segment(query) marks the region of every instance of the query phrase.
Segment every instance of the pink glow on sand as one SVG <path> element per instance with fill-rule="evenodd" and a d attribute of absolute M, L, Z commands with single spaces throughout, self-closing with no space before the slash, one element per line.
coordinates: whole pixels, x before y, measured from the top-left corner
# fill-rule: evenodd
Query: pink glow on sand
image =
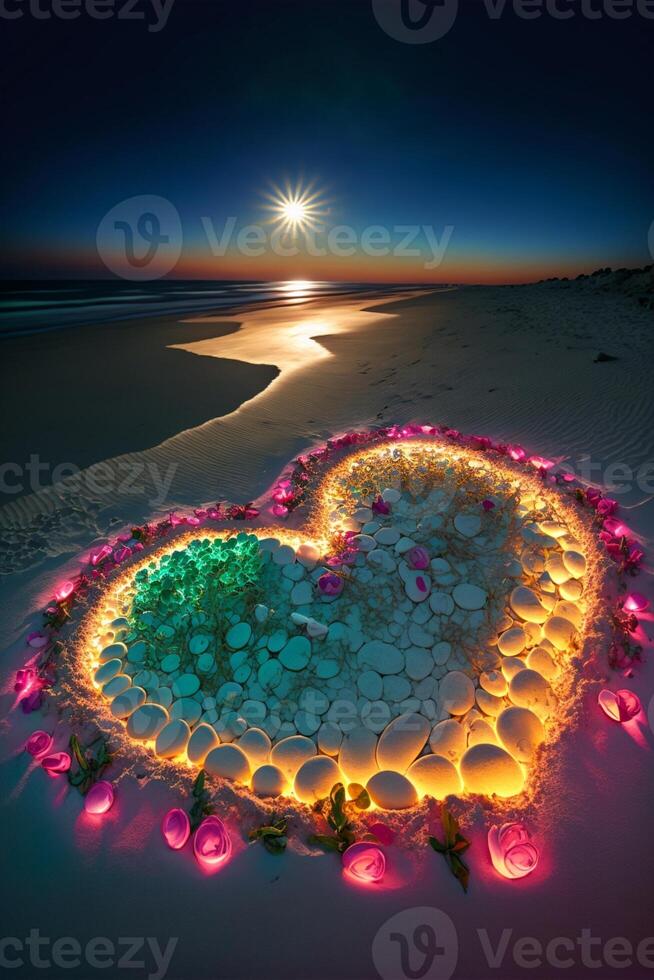
<path fill-rule="evenodd" d="M 196 831 L 193 843 L 194 853 L 200 867 L 209 874 L 218 870 L 228 861 L 232 851 L 232 845 L 230 836 L 222 820 L 216 816 L 210 816 L 205 818 Z"/>
<path fill-rule="evenodd" d="M 633 592 L 626 597 L 623 608 L 631 612 L 642 612 L 649 608 L 650 603 L 648 599 L 643 595 L 641 593 Z"/>
<path fill-rule="evenodd" d="M 343 869 L 344 874 L 360 883 L 367 884 L 377 884 L 383 880 L 386 869 L 386 859 L 384 853 L 380 847 L 364 842 L 358 842 L 347 848 L 342 857 Z"/>
<path fill-rule="evenodd" d="M 162 834 L 169 848 L 175 850 L 179 850 L 183 848 L 188 840 L 191 832 L 190 827 L 190 822 L 187 813 L 180 808 L 173 808 L 166 813 L 163 819 L 161 827 Z"/>
<path fill-rule="evenodd" d="M 101 780 L 90 787 L 85 797 L 84 804 L 85 812 L 91 815 L 101 815 L 106 813 L 112 806 L 114 802 L 114 789 L 111 783 L 105 780 Z"/>
<path fill-rule="evenodd" d="M 51 750 L 53 745 L 53 736 L 45 731 L 37 730 L 28 739 L 25 746 L 26 751 L 33 757 L 37 759 L 48 754 Z"/>
<path fill-rule="evenodd" d="M 52 777 L 57 777 L 66 773 L 70 769 L 71 763 L 71 758 L 69 754 L 62 751 L 45 756 L 42 760 L 41 765 L 44 770 Z"/>
<path fill-rule="evenodd" d="M 603 689 L 598 696 L 598 702 L 603 711 L 610 719 L 623 724 L 632 720 L 642 711 L 642 705 L 639 698 L 634 692 L 624 689 L 614 692 L 608 689 Z"/>
<path fill-rule="evenodd" d="M 71 596 L 75 588 L 75 583 L 69 580 L 63 583 L 55 592 L 54 596 L 58 602 L 62 602 Z"/>
<path fill-rule="evenodd" d="M 539 863 L 539 851 L 532 841 L 529 833 L 525 825 L 519 822 L 490 827 L 488 834 L 488 846 L 492 862 L 495 869 L 499 874 L 508 879 L 515 879 L 525 877 L 533 872 Z"/>

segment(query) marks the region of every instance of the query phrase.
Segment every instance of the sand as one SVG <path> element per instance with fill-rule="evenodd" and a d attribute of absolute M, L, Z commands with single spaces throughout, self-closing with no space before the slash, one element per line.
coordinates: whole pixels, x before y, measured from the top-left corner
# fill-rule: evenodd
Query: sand
<path fill-rule="evenodd" d="M 520 937 L 577 939 L 586 928 L 605 942 L 621 935 L 636 944 L 652 933 L 651 887 L 654 855 L 648 841 L 653 799 L 651 731 L 636 742 L 616 724 L 598 723 L 592 702 L 580 729 L 563 744 L 555 792 L 543 817 L 545 854 L 542 870 L 522 882 L 505 883 L 492 875 L 481 826 L 470 826 L 472 885 L 466 897 L 433 851 L 407 862 L 392 849 L 405 878 L 402 887 L 362 893 L 344 885 L 332 855 L 310 858 L 292 852 L 276 859 L 257 847 L 240 854 L 214 879 L 201 878 L 191 860 L 163 849 L 157 825 L 171 795 L 161 783 L 127 788 L 100 832 L 79 817 L 79 798 L 38 772 L 30 773 L 21 743 L 38 722 L 13 713 L 5 719 L 1 767 L 4 834 L 12 846 L 3 867 L 3 935 L 25 938 L 33 928 L 50 937 L 134 936 L 179 937 L 168 976 L 178 978 L 374 978 L 373 940 L 389 917 L 403 910 L 436 907 L 451 917 L 459 934 L 458 978 L 550 979 L 561 971 L 549 964 L 527 970 L 514 962 L 510 949 Z M 266 388 L 252 382 L 248 400 L 233 412 L 184 430 L 150 449 L 123 457 L 133 467 L 176 467 L 165 506 L 191 506 L 222 497 L 239 500 L 258 497 L 295 452 L 348 426 L 426 419 L 520 443 L 532 451 L 580 464 L 589 456 L 597 482 L 617 462 L 642 473 L 619 497 L 633 526 L 646 540 L 654 534 L 654 508 L 641 469 L 654 458 L 654 405 L 651 398 L 652 315 L 632 298 L 557 282 L 528 287 L 463 289 L 362 306 L 346 300 L 245 317 L 242 332 L 224 335 L 225 322 L 194 318 L 203 335 L 170 356 L 197 360 L 229 378 L 235 360 L 275 365 L 281 372 Z M 76 568 L 76 556 L 109 531 L 152 514 L 152 485 L 137 495 L 116 487 L 104 492 L 45 490 L 0 508 L 5 571 L 0 628 L 6 679 L 22 661 L 22 637 L 65 567 Z M 484 929 L 495 948 L 505 928 L 513 930 L 502 968 L 491 971 L 483 950 Z M 588 971 L 577 944 L 568 978 L 614 976 L 598 945 L 592 950 L 605 964 Z M 179 400 L 170 397 L 169 384 L 156 395 L 169 431 L 177 431 Z M 646 663 L 631 684 L 647 704 L 654 690 L 654 668 Z M 284 345 L 272 348 L 281 329 L 301 339 L 302 355 Z M 107 419 L 98 429 L 97 446 L 111 434 L 111 399 L 107 399 Z M 93 367 L 92 349 L 76 370 L 85 379 Z M 407 939 L 424 915 L 408 912 Z M 2 713 L 10 713 L 13 700 L 6 681 Z M 27 408 L 42 420 L 44 407 L 35 398 Z M 623 973 L 638 979 L 652 972 L 637 966 Z M 322 324 L 317 333 L 299 326 L 308 320 Z M 595 363 L 600 350 L 618 360 Z M 637 587 L 651 594 L 647 573 Z M 14 976 L 34 976 L 29 964 Z"/>

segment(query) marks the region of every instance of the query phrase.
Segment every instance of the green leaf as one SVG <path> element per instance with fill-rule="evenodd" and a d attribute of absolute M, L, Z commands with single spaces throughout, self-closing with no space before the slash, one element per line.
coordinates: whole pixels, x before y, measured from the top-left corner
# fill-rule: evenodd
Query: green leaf
<path fill-rule="evenodd" d="M 308 839 L 308 843 L 322 847 L 327 850 L 337 852 L 343 851 L 344 847 L 341 841 L 336 837 L 324 835 L 311 835 Z"/>
<path fill-rule="evenodd" d="M 360 810 L 366 810 L 370 808 L 371 804 L 371 799 L 366 789 L 362 788 L 360 793 L 353 799 L 354 806 Z"/>
<path fill-rule="evenodd" d="M 447 846 L 451 847 L 456 843 L 456 839 L 459 829 L 457 821 L 449 811 L 444 807 L 441 808 L 441 821 L 445 833 Z"/>
<path fill-rule="evenodd" d="M 88 762 L 81 748 L 79 741 L 76 736 L 72 734 L 69 742 L 71 750 L 73 753 L 78 764 L 82 770 L 87 770 L 89 767 Z"/>
<path fill-rule="evenodd" d="M 449 861 L 452 872 L 457 879 L 461 883 L 463 890 L 467 893 L 469 882 L 470 873 L 468 868 L 464 862 L 455 854 L 451 853 L 449 857 Z"/>
<path fill-rule="evenodd" d="M 439 853 L 446 854 L 448 849 L 446 845 L 441 843 L 435 836 L 429 836 L 429 842 L 433 849 Z"/>

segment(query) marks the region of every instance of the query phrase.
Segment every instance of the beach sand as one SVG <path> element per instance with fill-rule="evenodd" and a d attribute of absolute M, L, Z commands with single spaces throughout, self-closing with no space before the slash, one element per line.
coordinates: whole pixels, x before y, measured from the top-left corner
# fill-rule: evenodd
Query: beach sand
<path fill-rule="evenodd" d="M 3 714 L 13 706 L 8 677 L 23 661 L 22 637 L 65 568 L 75 569 L 77 556 L 108 533 L 174 506 L 187 508 L 224 497 L 236 501 L 257 498 L 296 453 L 346 428 L 413 420 L 435 422 L 521 444 L 530 451 L 570 462 L 577 471 L 590 460 L 598 484 L 620 463 L 635 474 L 618 498 L 645 543 L 654 536 L 654 506 L 645 481 L 654 456 L 654 412 L 650 376 L 654 341 L 651 312 L 621 293 L 600 293 L 581 284 L 551 283 L 524 287 L 468 288 L 364 304 L 346 299 L 245 315 L 240 332 L 225 333 L 226 321 L 205 316 L 184 324 L 184 348 L 170 353 L 183 367 L 196 357 L 205 380 L 213 371 L 223 416 L 180 415 L 186 384 L 181 375 L 150 391 L 171 437 L 141 452 L 130 452 L 112 465 L 173 474 L 166 500 L 153 507 L 153 480 L 136 495 L 114 484 L 107 492 L 63 485 L 4 504 L 0 511 L 5 572 L 0 610 L 0 640 L 5 668 Z M 440 908 L 456 923 L 460 948 L 456 977 L 472 980 L 494 975 L 510 980 L 526 975 L 510 956 L 513 942 L 524 936 L 577 938 L 585 927 L 605 941 L 620 935 L 636 942 L 653 933 L 650 908 L 654 855 L 646 840 L 653 805 L 652 732 L 636 742 L 619 726 L 599 721 L 591 703 L 581 727 L 562 746 L 559 798 L 553 798 L 547 814 L 544 871 L 522 882 L 503 882 L 491 873 L 481 827 L 471 827 L 473 882 L 466 897 L 435 854 L 425 848 L 402 889 L 359 892 L 343 883 L 333 854 L 312 858 L 293 853 L 275 859 L 258 846 L 240 854 L 215 878 L 202 878 L 191 861 L 162 847 L 158 827 L 161 813 L 174 802 L 163 784 L 128 787 L 101 829 L 91 828 L 79 814 L 79 797 L 29 769 L 21 744 L 38 721 L 13 713 L 4 720 L 1 772 L 4 838 L 12 844 L 2 872 L 5 936 L 25 937 L 33 927 L 50 937 L 135 936 L 178 937 L 170 979 L 287 977 L 293 980 L 370 980 L 377 976 L 371 953 L 374 936 L 390 916 L 405 909 Z M 98 427 L 94 458 L 108 458 L 112 424 L 111 373 L 102 371 L 107 383 L 106 418 Z M 512 930 L 503 967 L 492 972 L 483 953 L 481 929 L 495 948 L 505 928 Z M 242 368 L 247 400 L 237 408 L 222 393 L 237 361 Z M 654 690 L 654 670 L 648 662 L 630 684 L 647 703 Z M 99 367 L 89 343 L 69 382 L 93 377 Z M 36 397 L 24 407 L 36 424 L 50 409 Z M 528 971 L 531 977 L 546 980 L 559 973 L 546 964 Z M 577 969 L 563 971 L 574 980 L 585 975 L 576 952 Z M 616 971 L 604 965 L 591 973 L 602 980 Z M 180 345 L 176 327 L 164 342 Z M 596 363 L 600 350 L 618 359 Z M 33 976 L 29 967 L 13 971 L 16 977 Z M 623 971 L 638 980 L 652 971 Z M 80 412 L 88 394 L 79 382 Z M 647 573 L 637 587 L 651 593 Z"/>

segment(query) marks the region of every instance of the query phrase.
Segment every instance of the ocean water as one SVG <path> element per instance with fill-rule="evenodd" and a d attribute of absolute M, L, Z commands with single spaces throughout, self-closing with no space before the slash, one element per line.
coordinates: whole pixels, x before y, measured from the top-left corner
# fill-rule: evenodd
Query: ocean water
<path fill-rule="evenodd" d="M 281 282 L 241 281 L 184 281 L 162 280 L 141 285 L 121 280 L 64 281 L 5 282 L 0 303 L 0 338 L 53 330 L 76 325 L 91 325 L 125 319 L 180 313 L 185 314 L 210 310 L 236 310 L 254 305 L 266 305 L 299 303 L 308 299 L 371 292 L 382 294 L 405 291 L 408 286 L 359 283 L 289 281 Z"/>

